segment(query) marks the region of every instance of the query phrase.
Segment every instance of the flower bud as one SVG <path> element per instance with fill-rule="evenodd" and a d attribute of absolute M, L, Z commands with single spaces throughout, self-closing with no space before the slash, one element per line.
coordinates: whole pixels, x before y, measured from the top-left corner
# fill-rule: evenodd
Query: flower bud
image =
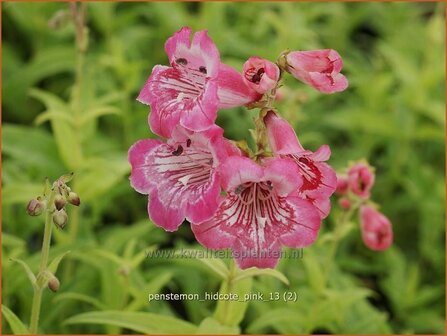
<path fill-rule="evenodd" d="M 338 202 L 341 208 L 346 209 L 344 210 L 349 210 L 351 206 L 351 201 L 347 198 L 340 198 Z"/>
<path fill-rule="evenodd" d="M 54 203 L 57 210 L 61 210 L 66 205 L 66 201 L 65 197 L 59 194 L 58 193 L 55 197 Z"/>
<path fill-rule="evenodd" d="M 263 94 L 270 90 L 275 88 L 279 79 L 280 74 L 280 70 L 277 65 L 267 60 L 263 59 L 259 57 L 250 57 L 243 66 L 243 77 L 244 81 L 247 85 L 258 93 Z"/>
<path fill-rule="evenodd" d="M 27 206 L 27 213 L 31 216 L 37 216 L 41 214 L 45 207 L 45 203 L 44 202 L 40 200 L 40 196 L 39 198 L 30 200 Z"/>
<path fill-rule="evenodd" d="M 299 80 L 323 93 L 332 93 L 345 90 L 348 86 L 348 82 L 345 76 L 340 73 L 343 63 L 339 54 L 334 49 L 327 49 L 323 50 L 301 51 L 294 51 L 290 52 L 285 55 L 286 61 L 286 70 Z"/>
<path fill-rule="evenodd" d="M 60 209 L 62 210 L 56 211 L 54 212 L 53 217 L 53 221 L 55 225 L 61 229 L 63 229 L 65 226 L 67 222 L 68 218 L 68 216 L 64 209 Z"/>
<path fill-rule="evenodd" d="M 51 291 L 56 292 L 57 292 L 60 286 L 60 282 L 57 278 L 56 276 L 52 275 L 48 282 L 48 287 Z"/>
<path fill-rule="evenodd" d="M 344 176 L 337 176 L 337 183 L 336 194 L 341 196 L 346 194 L 348 190 L 348 180 L 347 176 L 343 175 Z"/>
<path fill-rule="evenodd" d="M 369 248 L 376 251 L 380 251 L 388 249 L 391 245 L 393 240 L 393 234 L 392 227 L 391 223 L 388 218 L 375 209 L 369 206 L 365 205 L 360 208 L 360 216 L 362 236 L 365 245 Z"/>
<path fill-rule="evenodd" d="M 80 204 L 80 199 L 78 195 L 74 192 L 70 191 L 68 197 L 68 202 L 72 204 L 72 205 L 79 206 Z"/>
<path fill-rule="evenodd" d="M 374 183 L 375 177 L 373 170 L 370 166 L 365 163 L 360 162 L 354 165 L 349 169 L 348 174 L 348 186 L 351 191 L 358 196 L 364 199 L 370 198 L 370 191 Z"/>

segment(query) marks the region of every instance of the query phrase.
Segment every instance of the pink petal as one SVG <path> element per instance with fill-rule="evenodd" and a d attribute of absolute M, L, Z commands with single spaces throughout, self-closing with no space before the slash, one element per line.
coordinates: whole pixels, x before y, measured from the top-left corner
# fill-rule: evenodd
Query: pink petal
<path fill-rule="evenodd" d="M 233 256 L 236 261 L 240 269 L 246 269 L 251 267 L 266 268 L 275 268 L 280 258 L 281 254 L 281 246 L 277 243 L 273 244 L 269 250 L 265 250 L 261 252 L 257 252 L 256 250 L 251 250 L 242 245 L 240 241 L 236 241 L 235 245 L 233 248 Z"/>
<path fill-rule="evenodd" d="M 186 213 L 188 214 L 187 219 L 193 224 L 202 222 L 212 217 L 214 214 L 218 206 L 220 190 L 220 181 L 217 174 L 212 174 L 210 180 L 207 185 L 203 190 L 200 197 L 190 199 L 187 205 Z"/>
<path fill-rule="evenodd" d="M 335 192 L 337 185 L 336 173 L 329 165 L 323 162 L 313 161 L 311 155 L 302 156 L 298 154 L 298 155 L 290 155 L 295 161 L 303 178 L 303 183 L 300 189 L 300 192 L 309 197 L 315 199 L 321 199 L 328 198 Z"/>
<path fill-rule="evenodd" d="M 144 103 L 151 105 L 152 110 L 149 116 L 149 123 L 153 132 L 161 136 L 168 138 L 176 126 L 180 123 L 187 128 L 196 131 L 200 131 L 209 127 L 214 123 L 217 113 L 217 90 L 216 83 L 206 79 L 204 74 L 201 75 L 178 68 L 172 68 L 161 66 L 155 66 L 151 75 L 140 93 L 138 100 Z"/>
<path fill-rule="evenodd" d="M 279 79 L 280 73 L 279 67 L 275 64 L 267 60 L 263 59 L 259 57 L 251 57 L 243 64 L 243 79 L 247 86 L 251 88 L 260 94 L 263 94 L 275 88 Z"/>
<path fill-rule="evenodd" d="M 321 219 L 322 219 L 326 218 L 329 214 L 331 209 L 331 205 L 330 198 L 319 198 L 315 199 L 308 199 L 314 206 L 318 212 L 319 215 Z"/>
<path fill-rule="evenodd" d="M 264 121 L 266 125 L 270 145 L 272 149 L 275 154 L 287 154 L 296 153 L 302 151 L 303 149 L 298 139 L 294 130 L 287 121 L 281 118 L 273 111 L 269 111 L 265 117 L 264 116 Z"/>
<path fill-rule="evenodd" d="M 360 210 L 360 214 L 362 235 L 363 240 L 366 246 L 373 250 L 378 251 L 386 250 L 391 246 L 393 239 L 393 234 L 392 227 L 391 223 L 388 218 L 381 213 L 375 209 L 369 206 L 362 206 Z"/>
<path fill-rule="evenodd" d="M 194 104 L 192 109 L 185 109 L 182 113 L 180 120 L 180 124 L 188 129 L 195 131 L 203 131 L 213 126 L 217 116 L 217 105 L 218 101 L 217 96 L 217 82 L 208 82 L 206 85 L 205 91 L 201 97 L 198 97 Z"/>
<path fill-rule="evenodd" d="M 292 160 L 286 159 L 274 158 L 266 162 L 265 167 L 265 174 L 263 180 L 266 181 L 271 181 L 273 185 L 279 196 L 286 196 L 295 191 L 302 185 L 303 181 L 302 177 L 301 177 L 297 166 Z"/>
<path fill-rule="evenodd" d="M 344 91 L 348 86 L 348 81 L 345 76 L 339 73 L 334 75 L 322 73 L 309 73 L 310 80 L 309 84 L 321 92 L 329 94 L 332 93 Z"/>
<path fill-rule="evenodd" d="M 150 178 L 146 175 L 144 167 L 146 163 L 148 157 L 154 149 L 162 144 L 161 140 L 151 139 L 145 139 L 136 142 L 135 144 L 131 146 L 128 152 L 128 160 L 132 167 L 130 179 L 132 187 L 137 191 L 144 194 L 148 194 L 152 189 Z"/>
<path fill-rule="evenodd" d="M 296 248 L 306 247 L 314 242 L 318 234 L 321 222 L 320 217 L 312 204 L 298 196 L 289 196 L 287 200 L 292 209 L 293 216 L 291 219 L 292 224 L 287 233 L 281 235 L 280 239 L 281 243 L 289 247 Z"/>
<path fill-rule="evenodd" d="M 148 209 L 148 213 L 150 218 L 154 223 L 156 225 L 163 228 L 167 231 L 176 231 L 183 221 L 185 217 L 185 209 L 182 207 L 173 206 L 173 204 L 161 202 L 159 198 L 156 190 L 154 190 L 149 197 Z"/>
<path fill-rule="evenodd" d="M 241 74 L 229 66 L 223 63 L 221 63 L 219 67 L 218 79 L 218 86 L 219 108 L 229 108 L 246 105 L 259 100 L 262 96 L 252 89 L 251 89 L 245 84 Z"/>
<path fill-rule="evenodd" d="M 329 159 L 331 155 L 331 150 L 329 146 L 327 145 L 322 145 L 317 151 L 313 153 L 312 158 L 314 161 L 318 161 L 321 162 L 329 160 Z"/>
<path fill-rule="evenodd" d="M 234 190 L 239 186 L 247 182 L 260 181 L 264 174 L 263 168 L 250 159 L 245 157 L 230 156 L 220 167 L 219 170 L 221 177 L 223 186 L 226 191 Z"/>
<path fill-rule="evenodd" d="M 190 37 L 192 30 L 190 27 L 183 27 L 178 31 L 173 34 L 165 43 L 165 50 L 168 56 L 171 65 L 175 62 L 176 58 L 179 58 L 178 54 L 182 53 L 189 49 L 191 45 L 190 41 Z"/>
<path fill-rule="evenodd" d="M 218 50 L 216 46 L 212 40 L 208 35 L 206 30 L 196 32 L 193 38 L 192 43 L 192 47 L 193 51 L 198 53 L 204 60 L 207 73 L 207 76 L 214 78 L 217 74 L 219 70 L 220 59 L 220 55 Z"/>
<path fill-rule="evenodd" d="M 220 249 L 232 247 L 235 239 L 236 238 L 229 233 L 219 229 L 219 223 L 209 220 L 204 222 L 197 225 L 191 225 L 191 228 L 198 242 L 202 245 L 208 248 L 213 249 Z M 222 198 L 221 203 L 225 200 Z"/>

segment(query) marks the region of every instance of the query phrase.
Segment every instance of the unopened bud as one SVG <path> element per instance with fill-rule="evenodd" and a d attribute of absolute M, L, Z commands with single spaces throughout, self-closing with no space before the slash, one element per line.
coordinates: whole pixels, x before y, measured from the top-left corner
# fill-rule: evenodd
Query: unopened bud
<path fill-rule="evenodd" d="M 351 201 L 347 198 L 340 198 L 338 204 L 339 202 L 340 207 L 346 210 L 349 210 L 351 206 Z"/>
<path fill-rule="evenodd" d="M 68 197 L 68 202 L 72 204 L 72 205 L 79 206 L 80 204 L 80 199 L 78 195 L 74 192 L 70 191 Z"/>
<path fill-rule="evenodd" d="M 53 217 L 53 221 L 55 225 L 62 229 L 64 228 L 67 222 L 68 218 L 68 216 L 64 209 L 57 211 L 54 212 Z"/>
<path fill-rule="evenodd" d="M 51 291 L 56 292 L 57 292 L 60 286 L 60 282 L 53 274 L 52 276 L 48 282 L 48 287 Z"/>
<path fill-rule="evenodd" d="M 38 199 L 34 199 L 30 200 L 27 206 L 27 213 L 31 216 L 37 216 L 41 214 L 44 209 L 45 205 L 45 203 L 37 198 Z"/>
<path fill-rule="evenodd" d="M 55 197 L 54 203 L 57 210 L 59 210 L 63 209 L 66 203 L 66 201 L 65 197 L 59 194 L 58 193 Z"/>

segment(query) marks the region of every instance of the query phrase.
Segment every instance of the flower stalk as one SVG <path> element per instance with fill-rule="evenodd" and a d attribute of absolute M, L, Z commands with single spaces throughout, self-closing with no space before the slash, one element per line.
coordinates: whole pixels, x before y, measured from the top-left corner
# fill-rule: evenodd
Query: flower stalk
<path fill-rule="evenodd" d="M 34 285 L 34 290 L 31 314 L 30 323 L 30 330 L 31 334 L 37 334 L 38 325 L 40 313 L 42 296 L 43 290 L 45 287 L 44 275 L 47 268 L 51 240 L 54 208 L 52 205 L 56 196 L 56 192 L 52 190 L 48 198 L 48 204 L 50 205 L 46 210 L 44 234 L 41 253 L 41 260 L 38 274 L 36 283 Z"/>

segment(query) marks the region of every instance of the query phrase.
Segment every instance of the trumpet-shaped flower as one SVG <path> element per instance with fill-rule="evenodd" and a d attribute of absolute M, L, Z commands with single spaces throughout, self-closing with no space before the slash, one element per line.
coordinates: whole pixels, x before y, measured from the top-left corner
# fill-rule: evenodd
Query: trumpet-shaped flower
<path fill-rule="evenodd" d="M 259 57 L 250 57 L 245 63 L 243 67 L 243 77 L 246 84 L 251 88 L 260 94 L 263 94 L 272 89 L 276 87 L 280 75 L 280 71 L 277 65 L 267 60 L 263 59 Z"/>
<path fill-rule="evenodd" d="M 221 201 L 217 210 L 212 218 L 191 227 L 198 241 L 206 247 L 216 249 L 229 248 L 233 249 L 233 255 L 241 268 L 256 266 L 262 268 L 274 268 L 280 256 L 281 245 L 296 248 L 304 247 L 314 242 L 318 233 L 321 220 L 315 208 L 307 201 L 298 196 L 296 190 L 303 184 L 295 164 L 287 159 L 276 158 L 266 161 L 264 166 L 260 166 L 248 158 L 234 156 L 227 159 L 225 163 L 221 165 L 222 182 L 227 194 Z"/>
<path fill-rule="evenodd" d="M 332 93 L 345 90 L 348 86 L 348 82 L 345 76 L 340 73 L 343 65 L 341 57 L 335 50 L 329 49 L 324 50 L 302 51 L 295 51 L 289 52 L 286 56 L 286 69 L 297 79 L 313 87 L 323 93 Z"/>
<path fill-rule="evenodd" d="M 349 168 L 348 173 L 348 181 L 349 189 L 355 194 L 362 198 L 366 199 L 370 197 L 370 191 L 374 183 L 375 179 L 375 175 L 371 167 L 364 163 L 361 162 L 356 164 Z"/>
<path fill-rule="evenodd" d="M 296 164 L 303 179 L 303 183 L 299 189 L 301 195 L 310 200 L 317 207 L 322 218 L 326 217 L 329 213 L 330 207 L 329 197 L 334 193 L 337 185 L 337 181 L 335 171 L 325 162 L 329 159 L 331 152 L 329 146 L 323 145 L 315 152 L 310 151 L 303 148 L 298 139 L 295 132 L 288 122 L 280 117 L 272 111 L 269 111 L 264 119 L 271 148 L 274 153 L 280 157 L 292 159 Z"/>
<path fill-rule="evenodd" d="M 149 116 L 149 123 L 153 132 L 167 139 L 178 124 L 192 131 L 202 131 L 211 127 L 215 122 L 218 107 L 231 107 L 247 104 L 259 98 L 259 95 L 244 84 L 242 77 L 237 71 L 220 63 L 220 56 L 217 48 L 205 31 L 196 32 L 190 42 L 191 29 L 185 26 L 166 41 L 165 48 L 171 66 L 156 65 L 136 100 L 151 106 L 151 112 Z"/>
<path fill-rule="evenodd" d="M 215 126 L 204 132 L 194 133 L 178 127 L 173 131 L 172 138 L 166 143 L 158 140 L 150 139 L 140 140 L 129 149 L 129 161 L 132 167 L 132 171 L 130 179 L 134 189 L 141 193 L 149 195 L 148 212 L 150 217 L 154 223 L 168 231 L 175 231 L 185 218 L 192 222 L 199 222 L 210 218 L 217 209 L 220 190 L 220 181 L 217 169 L 220 162 L 226 158 L 226 152 L 225 148 L 230 145 L 224 143 L 222 128 Z"/>
<path fill-rule="evenodd" d="M 360 208 L 361 231 L 362 233 L 362 238 L 366 246 L 371 249 L 376 251 L 380 251 L 388 249 L 391 245 L 393 240 L 393 234 L 392 227 L 391 223 L 388 218 L 378 211 L 370 206 L 365 205 Z"/>

